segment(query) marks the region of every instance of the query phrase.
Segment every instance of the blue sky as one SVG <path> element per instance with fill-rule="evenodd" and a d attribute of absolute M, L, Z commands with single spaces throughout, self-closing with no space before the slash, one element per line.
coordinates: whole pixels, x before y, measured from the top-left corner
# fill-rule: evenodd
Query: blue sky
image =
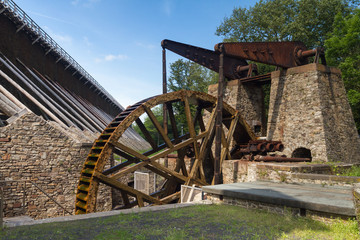
<path fill-rule="evenodd" d="M 206 48 L 212 49 L 216 43 L 221 42 L 222 38 L 215 35 L 215 30 L 226 16 L 230 16 L 234 7 L 248 7 L 254 5 L 257 0 L 157 0 L 50 0 L 14 0 L 18 5 L 87 71 L 121 104 L 125 107 L 145 98 L 162 93 L 162 55 L 161 40 L 168 39 Z M 168 65 L 180 57 L 167 50 L 167 61 Z"/>

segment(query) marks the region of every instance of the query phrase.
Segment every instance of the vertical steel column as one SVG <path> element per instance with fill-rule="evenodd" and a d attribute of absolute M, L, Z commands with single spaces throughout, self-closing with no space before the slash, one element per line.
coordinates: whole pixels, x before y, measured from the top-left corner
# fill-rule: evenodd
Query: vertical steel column
<path fill-rule="evenodd" d="M 166 67 L 166 51 L 164 47 L 163 46 L 162 55 L 162 59 L 163 77 L 163 94 L 167 93 L 167 84 Z M 167 113 L 167 108 L 166 104 L 163 104 L 163 125 L 164 131 L 166 135 L 168 134 Z M 168 166 L 168 158 L 166 155 L 164 158 L 164 163 L 167 168 Z"/>
<path fill-rule="evenodd" d="M 221 144 L 222 124 L 222 120 L 223 100 L 223 96 L 224 74 L 224 70 L 223 66 L 224 62 L 224 52 L 223 45 L 221 45 L 220 48 L 220 53 L 219 72 L 218 93 L 217 99 L 216 112 L 215 133 L 215 151 L 214 172 L 214 184 L 219 184 L 220 182 L 220 169 L 221 149 Z"/>

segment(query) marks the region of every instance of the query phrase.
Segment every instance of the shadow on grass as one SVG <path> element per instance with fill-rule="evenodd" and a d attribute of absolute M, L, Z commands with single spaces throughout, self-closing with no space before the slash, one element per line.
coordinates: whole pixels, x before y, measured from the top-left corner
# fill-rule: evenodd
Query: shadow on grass
<path fill-rule="evenodd" d="M 115 216 L 59 223 L 54 223 L 30 226 L 25 226 L 5 229 L 1 233 L 0 239 L 119 239 L 276 239 L 297 237 L 304 238 L 323 238 L 327 239 L 338 238 L 332 226 L 313 220 L 307 218 L 295 217 L 288 215 L 283 216 L 258 210 L 249 210 L 234 206 L 222 205 L 199 205 L 195 206 L 154 212 L 146 212 L 134 214 L 122 214 Z M 342 232 L 346 234 L 346 239 L 358 239 L 355 232 L 354 238 L 351 238 L 353 231 L 351 226 L 341 225 L 337 231 Z"/>

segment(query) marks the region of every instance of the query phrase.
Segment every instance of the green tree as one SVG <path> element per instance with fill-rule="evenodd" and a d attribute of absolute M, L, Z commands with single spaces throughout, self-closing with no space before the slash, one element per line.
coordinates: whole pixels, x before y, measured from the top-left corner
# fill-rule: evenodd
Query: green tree
<path fill-rule="evenodd" d="M 328 64 L 339 67 L 341 71 L 348 97 L 359 133 L 360 133 L 360 10 L 358 9 L 353 13 L 344 18 L 340 13 L 336 17 L 333 26 L 333 30 L 325 42 L 326 50 L 326 56 Z"/>
<path fill-rule="evenodd" d="M 218 82 L 218 74 L 198 64 L 191 61 L 184 61 L 183 59 L 179 59 L 170 65 L 170 75 L 168 81 L 168 91 L 177 91 L 183 89 L 203 92 L 207 92 L 209 85 Z M 178 124 L 178 131 L 181 132 L 183 131 L 187 133 L 188 129 L 185 113 L 184 106 L 180 104 L 173 104 L 175 115 L 176 120 Z M 191 112 L 194 118 L 196 110 L 193 106 Z"/>
<path fill-rule="evenodd" d="M 198 64 L 191 61 L 186 61 L 179 59 L 170 65 L 170 75 L 168 81 L 168 91 L 177 91 L 183 89 L 197 91 L 206 92 L 209 85 L 217 82 L 217 75 L 216 73 Z"/>
<path fill-rule="evenodd" d="M 343 16 L 347 16 L 359 4 L 359 0 L 261 0 L 251 8 L 234 8 L 232 15 L 230 17 L 226 17 L 216 31 L 216 35 L 223 36 L 225 41 L 247 41 L 251 42 L 256 41 L 302 41 L 310 48 L 323 44 L 328 33 L 332 31 L 332 26 L 336 14 L 340 12 Z"/>

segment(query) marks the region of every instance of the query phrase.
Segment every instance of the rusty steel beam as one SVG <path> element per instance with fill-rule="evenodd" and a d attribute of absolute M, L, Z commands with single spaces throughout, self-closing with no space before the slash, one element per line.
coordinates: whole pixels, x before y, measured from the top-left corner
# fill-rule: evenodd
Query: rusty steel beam
<path fill-rule="evenodd" d="M 170 40 L 165 39 L 161 42 L 162 47 L 180 55 L 181 56 L 197 63 L 207 68 L 216 72 L 219 72 L 220 57 L 220 53 L 207 49 L 190 45 L 177 42 Z M 245 59 L 236 58 L 229 56 L 224 55 L 224 75 L 227 79 L 231 80 L 236 79 L 243 78 L 248 76 L 249 69 L 241 67 L 249 65 Z"/>
<path fill-rule="evenodd" d="M 222 43 L 216 44 L 214 48 L 216 52 L 220 52 L 220 46 L 223 46 L 226 57 L 227 56 L 240 59 L 244 59 L 262 63 L 268 64 L 285 68 L 289 68 L 307 64 L 307 58 L 310 56 L 315 56 L 317 50 L 307 50 L 306 46 L 301 42 L 235 42 L 231 43 Z"/>

